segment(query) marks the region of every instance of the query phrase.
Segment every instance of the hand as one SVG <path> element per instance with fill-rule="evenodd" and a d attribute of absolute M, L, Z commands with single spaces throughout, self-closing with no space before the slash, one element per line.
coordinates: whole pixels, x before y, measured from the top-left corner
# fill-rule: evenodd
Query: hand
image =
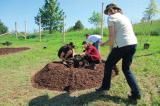
<path fill-rule="evenodd" d="M 83 53 L 79 55 L 83 57 L 85 54 L 86 53 Z"/>
<path fill-rule="evenodd" d="M 99 45 L 102 46 L 106 45 L 106 42 L 104 42 Z"/>
<path fill-rule="evenodd" d="M 108 40 L 108 41 L 101 43 L 100 46 L 106 46 L 104 45 L 113 46 L 113 42 Z"/>

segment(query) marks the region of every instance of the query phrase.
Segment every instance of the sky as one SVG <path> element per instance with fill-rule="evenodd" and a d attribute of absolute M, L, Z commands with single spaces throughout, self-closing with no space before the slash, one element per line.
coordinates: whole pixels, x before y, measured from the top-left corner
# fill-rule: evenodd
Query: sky
<path fill-rule="evenodd" d="M 129 17 L 132 22 L 134 23 L 138 23 L 141 19 L 143 16 L 145 9 L 148 7 L 150 0 L 58 0 L 58 1 L 60 4 L 60 8 L 64 11 L 66 15 L 65 24 L 65 29 L 70 28 L 68 27 L 74 26 L 75 22 L 76 22 L 79 20 L 81 21 L 83 25 L 87 28 L 93 28 L 94 26 L 88 22 L 88 18 L 92 16 L 93 11 L 97 12 L 101 12 L 102 10 L 102 1 L 104 4 L 104 8 L 105 8 L 107 4 L 112 3 L 112 2 L 116 4 L 122 9 L 124 14 L 128 17 Z M 38 10 L 44 5 L 44 1 L 46 0 L 0 0 L 0 20 L 8 27 L 9 31 L 14 31 L 15 29 L 15 22 L 17 22 L 18 31 L 20 32 L 24 32 L 25 28 L 25 20 L 27 23 L 27 32 L 33 32 L 34 30 L 38 30 L 38 26 L 35 23 L 34 17 L 38 14 Z M 157 3 L 160 8 L 160 0 L 156 0 Z M 104 18 L 106 21 L 107 17 L 107 16 L 104 15 Z M 105 26 L 107 26 L 107 24 L 105 20 Z M 157 16 L 157 18 L 160 18 L 160 16 Z"/>

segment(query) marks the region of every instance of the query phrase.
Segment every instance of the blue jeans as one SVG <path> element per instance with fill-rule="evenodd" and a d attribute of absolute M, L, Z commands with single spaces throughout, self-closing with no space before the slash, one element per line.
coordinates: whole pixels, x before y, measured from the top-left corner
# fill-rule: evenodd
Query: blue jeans
<path fill-rule="evenodd" d="M 93 46 L 97 48 L 98 51 L 99 49 L 99 43 L 100 41 L 99 40 L 95 42 L 94 41 Z"/>
<path fill-rule="evenodd" d="M 134 95 L 140 95 L 140 91 L 135 78 L 133 74 L 130 69 L 130 66 L 132 62 L 133 56 L 135 53 L 136 49 L 136 45 L 131 45 L 127 46 L 119 48 L 113 48 L 106 61 L 105 66 L 104 73 L 104 77 L 102 83 L 102 88 L 107 89 L 105 90 L 109 90 L 110 88 L 111 82 L 111 78 L 112 70 L 113 68 L 120 59 L 122 59 L 122 69 L 129 86 L 131 89 L 131 93 Z"/>

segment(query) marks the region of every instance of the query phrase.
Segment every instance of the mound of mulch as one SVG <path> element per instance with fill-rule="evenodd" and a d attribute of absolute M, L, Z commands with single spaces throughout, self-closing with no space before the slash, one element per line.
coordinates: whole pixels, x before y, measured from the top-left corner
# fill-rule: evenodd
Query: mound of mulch
<path fill-rule="evenodd" d="M 44 67 L 44 68 L 35 74 L 32 79 L 32 85 L 37 88 L 46 88 L 50 90 L 63 91 L 70 91 L 81 90 L 93 88 L 99 86 L 101 83 L 103 78 L 104 68 L 104 63 L 98 64 L 96 70 L 94 70 L 83 68 L 75 68 L 73 67 L 69 68 L 62 64 L 57 62 L 53 62 L 48 64 Z"/>
<path fill-rule="evenodd" d="M 22 47 L 20 48 L 0 48 L 0 55 L 6 55 L 12 53 L 14 53 L 26 50 L 31 49 L 27 47 Z"/>

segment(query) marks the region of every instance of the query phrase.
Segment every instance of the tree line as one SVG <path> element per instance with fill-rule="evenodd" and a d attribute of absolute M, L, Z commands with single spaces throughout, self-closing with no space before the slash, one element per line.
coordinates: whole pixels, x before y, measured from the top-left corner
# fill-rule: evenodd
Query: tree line
<path fill-rule="evenodd" d="M 63 21 L 65 14 L 61 8 L 60 10 L 59 3 L 56 1 L 58 0 L 45 0 L 44 6 L 41 8 L 39 10 L 38 14 L 35 18 L 37 24 L 39 24 L 38 21 L 40 17 L 42 21 L 42 25 L 43 29 L 47 29 L 51 33 L 52 30 L 61 31 L 62 31 L 63 26 L 64 28 Z M 157 4 L 155 0 L 150 0 L 150 2 L 148 6 L 144 12 L 144 16 L 141 21 L 142 22 L 147 21 L 151 21 L 155 15 L 160 13 L 160 11 Z M 97 28 L 100 27 L 101 20 L 103 19 L 101 13 L 93 11 L 93 12 L 90 18 L 88 18 L 88 21 L 92 24 Z M 80 20 L 78 20 L 75 24 L 75 25 L 69 28 L 68 31 L 76 30 L 80 30 L 84 29 L 84 26 Z"/>
<path fill-rule="evenodd" d="M 62 31 L 64 26 L 64 19 L 66 16 L 65 12 L 60 7 L 60 5 L 57 0 L 45 0 L 44 3 L 44 5 L 40 8 L 39 9 L 37 16 L 35 16 L 35 22 L 37 25 L 41 24 L 41 26 L 43 29 L 44 30 L 48 30 L 50 34 L 51 33 L 54 31 Z M 141 22 L 150 22 L 154 17 L 155 16 L 160 13 L 160 11 L 156 2 L 156 0 L 150 0 L 150 2 L 148 6 L 144 12 L 144 17 L 142 17 Z M 100 27 L 100 23 L 102 19 L 102 17 L 101 13 L 93 11 L 93 12 L 90 18 L 88 18 L 88 22 L 89 22 L 95 26 L 95 28 L 96 28 Z M 70 27 L 68 30 L 69 31 L 81 30 L 84 29 L 84 26 L 80 20 L 78 20 L 75 24 L 75 25 Z M 8 29 L 0 20 L 0 34 L 4 33 L 8 31 Z"/>
<path fill-rule="evenodd" d="M 3 34 L 7 32 L 8 30 L 8 28 L 3 24 L 1 20 L 0 21 L 0 34 Z"/>

